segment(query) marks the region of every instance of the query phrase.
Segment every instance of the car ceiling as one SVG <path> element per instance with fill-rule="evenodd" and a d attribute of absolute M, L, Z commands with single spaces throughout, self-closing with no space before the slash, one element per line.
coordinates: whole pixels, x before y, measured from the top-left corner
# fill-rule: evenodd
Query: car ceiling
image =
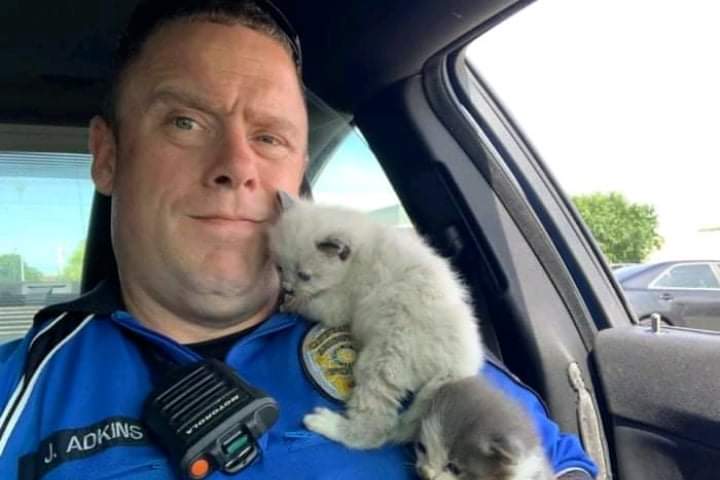
<path fill-rule="evenodd" d="M 528 0 L 376 0 L 353 1 L 319 0 L 313 1 L 275 0 L 299 32 L 303 46 L 305 82 L 312 91 L 338 110 L 349 112 L 386 86 L 419 72 L 427 59 L 460 37 L 477 34 L 479 29 L 528 3 Z M 84 125 L 98 109 L 103 90 L 103 83 L 110 69 L 110 54 L 122 26 L 138 0 L 107 1 L 87 0 L 5 0 L 0 20 L 0 105 L 0 122 L 72 125 Z"/>

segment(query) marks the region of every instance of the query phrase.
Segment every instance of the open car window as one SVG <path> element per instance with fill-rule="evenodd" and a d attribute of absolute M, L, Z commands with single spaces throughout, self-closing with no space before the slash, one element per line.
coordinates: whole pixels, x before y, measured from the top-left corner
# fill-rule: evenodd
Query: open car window
<path fill-rule="evenodd" d="M 711 160 L 720 154 L 713 130 L 720 105 L 720 67 L 709 61 L 720 38 L 715 22 L 720 12 L 715 4 L 698 4 L 696 8 L 678 9 L 668 3 L 611 1 L 584 5 L 568 0 L 536 2 L 478 38 L 467 48 L 467 58 L 473 73 L 488 87 L 520 130 L 548 178 L 562 190 L 572 208 L 579 214 L 608 265 L 639 264 L 639 269 L 655 262 L 717 261 L 720 256 L 720 215 L 717 208 L 716 184 L 720 169 L 718 162 Z M 645 295 L 626 295 L 631 312 L 642 321 L 655 312 L 672 324 L 698 328 L 707 324 L 677 310 L 670 313 L 667 302 L 650 305 Z M 673 280 L 668 276 L 660 285 L 682 288 L 712 288 L 716 280 L 709 266 L 679 266 L 685 278 Z M 707 320 L 720 331 L 720 293 L 707 301 Z"/>

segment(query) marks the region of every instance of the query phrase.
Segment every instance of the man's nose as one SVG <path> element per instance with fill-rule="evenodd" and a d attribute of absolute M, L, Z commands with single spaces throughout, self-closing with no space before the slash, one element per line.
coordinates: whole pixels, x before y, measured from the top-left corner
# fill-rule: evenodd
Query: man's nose
<path fill-rule="evenodd" d="M 241 134 L 234 134 L 223 139 L 217 149 L 211 169 L 208 173 L 206 181 L 210 187 L 217 187 L 234 189 L 243 188 L 253 190 L 257 188 L 259 183 L 257 159 L 257 153 L 253 150 L 249 139 Z"/>

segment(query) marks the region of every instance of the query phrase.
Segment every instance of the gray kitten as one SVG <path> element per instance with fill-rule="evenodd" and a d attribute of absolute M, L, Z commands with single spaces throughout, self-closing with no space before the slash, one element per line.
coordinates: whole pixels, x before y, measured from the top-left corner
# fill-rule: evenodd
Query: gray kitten
<path fill-rule="evenodd" d="M 445 382 L 477 374 L 483 360 L 483 351 L 476 323 L 466 289 L 445 259 L 441 258 L 412 230 L 404 231 L 375 223 L 366 214 L 345 208 L 317 205 L 307 201 L 285 198 L 285 203 L 292 202 L 269 232 L 270 252 L 279 268 L 285 297 L 282 308 L 331 327 L 348 326 L 359 350 L 353 369 L 355 386 L 346 406 L 345 415 L 320 407 L 303 419 L 307 428 L 352 448 L 376 448 L 389 441 L 402 442 L 412 440 L 434 391 Z M 398 411 L 409 391 L 417 394 L 411 406 L 400 418 Z"/>
<path fill-rule="evenodd" d="M 471 377 L 445 384 L 435 392 L 428 415 L 422 421 L 416 447 L 417 461 L 416 465 L 419 475 L 426 480 L 551 480 L 555 478 L 531 419 L 517 403 L 481 377 Z"/>

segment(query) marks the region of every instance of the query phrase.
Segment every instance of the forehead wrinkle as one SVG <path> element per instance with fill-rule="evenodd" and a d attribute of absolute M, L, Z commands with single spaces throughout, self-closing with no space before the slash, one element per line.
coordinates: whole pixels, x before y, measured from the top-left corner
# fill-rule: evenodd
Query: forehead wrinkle
<path fill-rule="evenodd" d="M 187 89 L 181 87 L 166 85 L 160 85 L 151 95 L 147 107 L 148 110 L 159 103 L 178 103 L 184 106 L 196 109 L 208 113 L 215 113 L 218 109 L 211 99 Z"/>
<path fill-rule="evenodd" d="M 248 121 L 263 127 L 272 127 L 299 136 L 301 131 L 300 126 L 295 122 L 282 115 L 279 115 L 268 109 L 263 108 L 259 108 L 252 106 L 248 106 L 246 109 L 245 116 Z"/>
<path fill-rule="evenodd" d="M 226 116 L 230 116 L 238 112 L 248 121 L 262 126 L 278 128 L 284 131 L 300 136 L 303 128 L 297 122 L 284 115 L 276 113 L 284 110 L 283 106 L 272 100 L 272 95 L 268 94 L 274 86 L 267 82 L 261 82 L 268 84 L 260 87 L 254 86 L 251 93 L 241 94 L 240 89 L 231 87 L 235 91 L 227 100 L 217 99 L 203 93 L 211 89 L 205 88 L 199 88 L 191 81 L 186 81 L 186 85 L 173 82 L 160 83 L 151 94 L 147 109 L 159 102 L 177 102 L 189 107 L 210 113 Z"/>
<path fill-rule="evenodd" d="M 201 97 L 217 110 L 227 114 L 237 110 L 252 100 L 266 101 L 274 96 L 276 90 L 286 90 L 285 84 L 275 81 L 281 72 L 268 68 L 268 62 L 249 56 L 240 56 L 223 46 L 209 45 L 199 52 L 192 52 L 181 49 L 174 50 L 158 49 L 140 57 L 132 69 L 142 71 L 147 83 L 170 84 L 169 88 L 188 97 L 200 97 L 196 92 L 215 92 L 216 100 L 206 94 Z M 218 63 L 217 59 L 231 55 L 235 55 L 232 62 Z M 198 66 L 192 69 L 183 68 L 190 63 Z M 287 80 L 297 82 L 296 78 L 289 75 Z M 241 65 L 234 64 L 241 60 Z"/>

